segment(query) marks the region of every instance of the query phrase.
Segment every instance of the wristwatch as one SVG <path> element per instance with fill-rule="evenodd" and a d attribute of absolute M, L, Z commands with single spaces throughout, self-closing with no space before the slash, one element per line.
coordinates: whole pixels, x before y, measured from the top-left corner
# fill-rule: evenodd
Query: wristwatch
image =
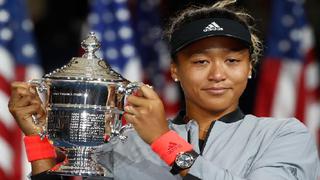
<path fill-rule="evenodd" d="M 177 155 L 175 159 L 174 163 L 170 172 L 174 175 L 178 174 L 182 170 L 190 168 L 192 166 L 196 159 L 199 155 L 198 153 L 193 150 L 192 151 L 182 152 Z"/>

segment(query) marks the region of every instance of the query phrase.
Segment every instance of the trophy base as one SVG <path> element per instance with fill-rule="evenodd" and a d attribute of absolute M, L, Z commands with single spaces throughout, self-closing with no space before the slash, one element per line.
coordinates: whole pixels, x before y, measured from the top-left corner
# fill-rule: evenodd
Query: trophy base
<path fill-rule="evenodd" d="M 62 163 L 57 165 L 47 172 L 49 174 L 68 176 L 78 176 L 89 177 L 96 176 L 113 177 L 112 173 L 93 160 L 92 156 L 94 151 L 97 147 L 95 147 L 77 146 L 79 147 L 71 147 L 73 148 L 63 147 L 65 151 L 66 156 L 66 160 Z"/>
<path fill-rule="evenodd" d="M 49 169 L 48 174 L 56 175 L 69 176 L 77 176 L 90 177 L 97 176 L 112 177 L 112 175 L 110 173 L 109 175 L 104 172 L 100 170 L 93 170 L 86 168 L 77 167 L 73 167 L 62 165 L 56 170 L 50 170 Z"/>

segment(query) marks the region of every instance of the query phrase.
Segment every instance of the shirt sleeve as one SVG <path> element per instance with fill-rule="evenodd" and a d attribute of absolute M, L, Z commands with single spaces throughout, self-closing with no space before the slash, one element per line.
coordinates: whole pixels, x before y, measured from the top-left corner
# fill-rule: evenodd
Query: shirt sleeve
<path fill-rule="evenodd" d="M 265 151 L 259 158 L 255 160 L 245 177 L 240 177 L 232 173 L 231 170 L 220 168 L 219 165 L 207 160 L 203 156 L 199 156 L 189 171 L 187 176 L 183 179 L 188 180 L 198 179 L 209 180 L 267 180 L 271 179 L 282 180 L 290 180 L 294 179 L 303 180 L 313 180 L 317 179 L 319 170 L 319 160 L 317 150 L 314 139 L 303 124 L 297 120 L 292 120 L 285 124 L 278 132 L 278 133 Z"/>

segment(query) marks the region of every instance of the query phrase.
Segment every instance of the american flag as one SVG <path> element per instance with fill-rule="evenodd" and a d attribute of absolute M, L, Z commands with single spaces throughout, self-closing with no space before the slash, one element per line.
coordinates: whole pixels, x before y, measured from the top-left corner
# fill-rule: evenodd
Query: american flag
<path fill-rule="evenodd" d="M 162 36 L 163 34 L 159 14 L 160 5 L 160 1 L 154 0 L 144 0 L 139 2 L 136 6 L 136 18 L 134 22 L 134 29 L 136 30 L 138 39 L 137 47 L 142 60 L 142 64 L 144 68 L 144 81 L 153 85 L 162 99 L 164 103 L 166 112 L 168 117 L 172 117 L 176 114 L 179 109 L 179 94 L 178 85 L 172 81 L 169 69 L 170 63 L 170 56 L 167 44 L 163 40 Z"/>
<path fill-rule="evenodd" d="M 25 0 L 1 0 L 0 4 L 0 83 L 0 152 L 1 156 L 0 161 L 0 179 L 5 180 L 14 180 L 27 179 L 26 174 L 30 173 L 30 166 L 25 157 L 25 151 L 23 150 L 22 135 L 13 118 L 10 114 L 7 106 L 10 94 L 10 83 L 14 81 L 23 81 L 37 77 L 41 77 L 42 71 L 38 63 L 38 57 L 36 49 L 33 42 L 32 32 L 33 26 L 30 20 L 27 16 Z"/>
<path fill-rule="evenodd" d="M 172 116 L 178 111 L 179 105 L 179 99 L 178 88 L 172 81 L 169 72 L 170 58 L 166 44 L 162 40 L 162 30 L 160 26 L 159 9 L 160 1 L 149 0 L 137 1 L 136 4 L 131 4 L 131 11 L 128 8 L 128 4 L 127 0 L 94 0 L 92 3 L 92 10 L 88 19 L 89 24 L 97 35 L 102 44 L 100 56 L 107 60 L 114 70 L 120 73 L 126 78 L 131 81 L 142 81 L 151 84 L 163 99 L 168 117 Z M 133 16 L 131 12 L 136 12 Z"/>
<path fill-rule="evenodd" d="M 306 19 L 303 0 L 273 0 L 273 6 L 272 17 L 269 34 L 267 41 L 265 58 L 262 63 L 260 74 L 262 78 L 257 82 L 259 83 L 255 109 L 255 114 L 259 116 L 288 117 L 296 117 L 300 120 L 305 123 L 317 140 L 319 146 L 320 109 L 319 86 L 319 68 L 317 60 L 315 59 L 314 38 L 312 30 Z"/>
<path fill-rule="evenodd" d="M 131 81 L 142 81 L 142 69 L 141 60 L 138 54 L 137 50 L 135 46 L 135 38 L 134 31 L 131 24 L 131 17 L 127 2 L 126 0 L 92 0 L 91 3 L 92 10 L 88 17 L 88 21 L 91 28 L 96 34 L 97 37 L 101 43 L 101 50 L 98 55 L 100 57 L 104 57 L 112 67 L 116 71 L 121 74 L 126 78 Z"/>

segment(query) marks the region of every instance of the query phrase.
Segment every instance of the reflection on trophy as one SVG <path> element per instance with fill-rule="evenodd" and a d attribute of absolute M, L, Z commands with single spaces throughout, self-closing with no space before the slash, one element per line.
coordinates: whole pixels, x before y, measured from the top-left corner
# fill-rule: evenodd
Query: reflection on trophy
<path fill-rule="evenodd" d="M 39 95 L 44 95 L 44 103 L 46 108 L 47 114 L 46 122 L 42 124 L 35 119 L 35 123 L 41 128 L 40 136 L 47 136 L 53 142 L 55 146 L 65 151 L 67 160 L 58 168 L 50 171 L 50 173 L 64 175 L 91 176 L 111 176 L 109 172 L 91 158 L 94 151 L 98 146 L 108 142 L 111 138 L 119 138 L 124 142 L 126 137 L 122 135 L 122 131 L 127 128 L 131 128 L 129 124 L 124 124 L 122 120 L 122 115 L 126 97 L 139 87 L 139 83 L 131 83 L 116 72 L 112 70 L 108 64 L 103 60 L 96 57 L 95 52 L 99 49 L 100 45 L 93 32 L 91 33 L 81 44 L 86 53 L 80 58 L 74 58 L 66 65 L 46 75 L 41 80 L 33 80 L 29 82 L 38 89 Z"/>

